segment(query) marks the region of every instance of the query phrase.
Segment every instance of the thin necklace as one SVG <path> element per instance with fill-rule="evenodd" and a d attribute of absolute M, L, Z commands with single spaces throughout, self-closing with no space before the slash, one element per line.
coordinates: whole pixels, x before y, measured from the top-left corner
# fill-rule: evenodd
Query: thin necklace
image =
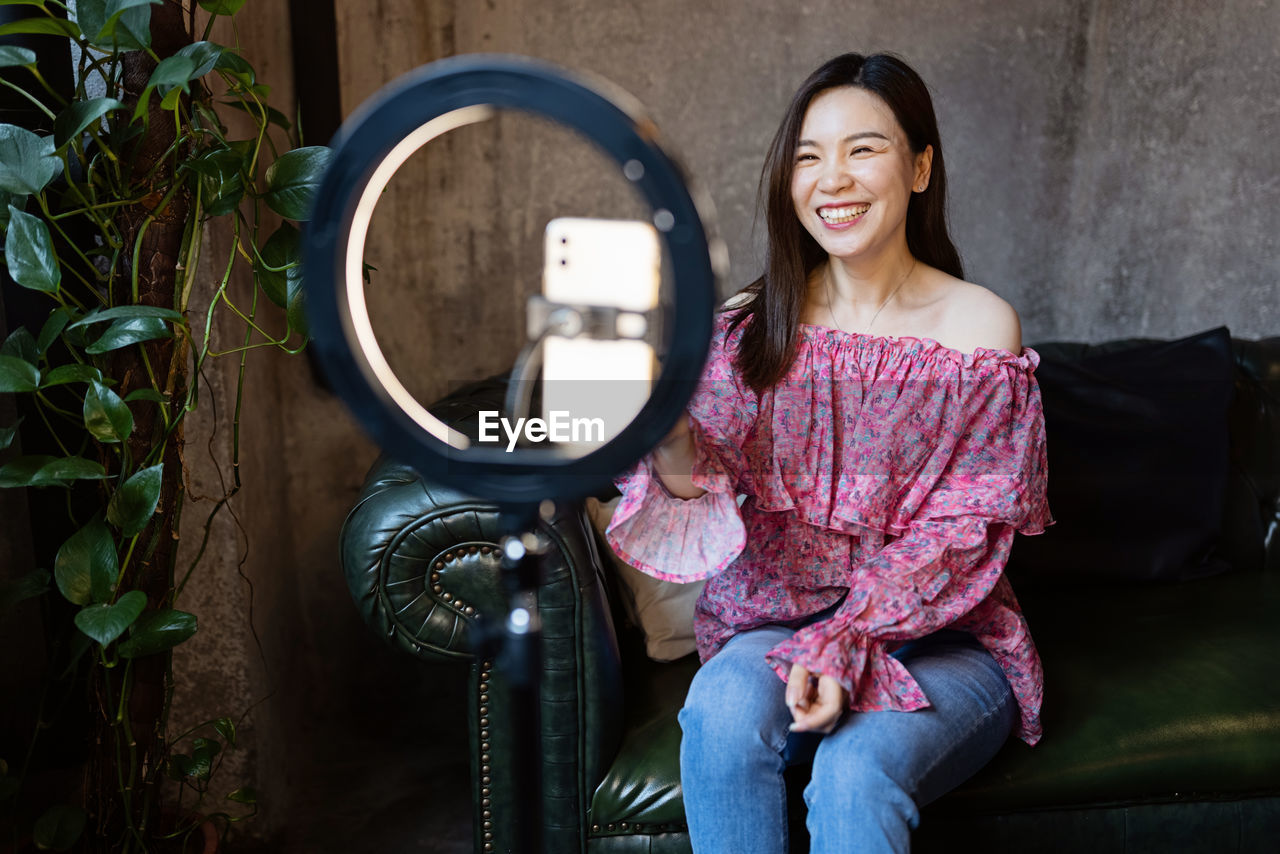
<path fill-rule="evenodd" d="M 869 334 L 871 328 L 879 314 L 883 310 L 905 283 L 916 267 L 917 259 L 913 259 L 913 263 L 899 283 L 876 311 L 863 334 Z M 828 298 L 828 309 L 832 320 L 838 330 L 847 333 L 840 325 L 834 314 L 834 305 L 833 290 L 830 280 L 830 264 L 824 274 L 824 283 L 826 287 Z"/>

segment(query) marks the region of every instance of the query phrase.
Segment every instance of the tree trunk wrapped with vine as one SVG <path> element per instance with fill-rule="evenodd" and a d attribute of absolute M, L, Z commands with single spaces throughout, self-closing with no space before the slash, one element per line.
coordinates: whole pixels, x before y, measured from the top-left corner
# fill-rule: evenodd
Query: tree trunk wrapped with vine
<path fill-rule="evenodd" d="M 63 692 L 91 709 L 83 784 L 62 803 L 39 803 L 23 789 L 39 754 L 34 741 L 24 757 L 0 757 L 0 781 L 10 832 L 53 850 L 160 851 L 213 815 L 228 823 L 254 813 L 258 796 L 250 789 L 235 790 L 225 808 L 204 802 L 220 753 L 235 746 L 235 723 L 227 716 L 176 738 L 167 729 L 173 648 L 195 634 L 198 619 L 178 606 L 189 569 L 176 567 L 178 521 L 183 503 L 183 418 L 198 405 L 196 375 L 212 354 L 213 313 L 227 310 L 244 321 L 244 338 L 226 349 L 240 358 L 240 383 L 248 350 L 267 345 L 295 352 L 306 344 L 299 271 L 299 232 L 286 220 L 305 221 L 312 191 L 327 163 L 328 150 L 288 139 L 290 151 L 277 151 L 269 129 L 291 132 L 289 120 L 265 103 L 269 91 L 242 55 L 206 40 L 217 17 L 235 15 L 245 0 L 200 0 L 206 27 L 198 40 L 196 5 L 156 0 L 18 0 L 29 15 L 0 25 L 0 37 L 61 36 L 78 54 L 72 97 L 49 84 L 34 51 L 19 44 L 0 44 L 0 81 L 40 111 L 32 127 L 0 123 L 0 223 L 4 229 L 5 287 L 38 294 L 47 302 L 0 344 L 0 392 L 18 395 L 20 423 L 0 426 L 0 486 L 65 494 L 56 520 L 67 534 L 48 567 L 35 565 L 8 582 L 0 599 L 10 608 L 44 599 L 50 640 L 50 672 L 33 739 L 47 726 L 48 697 Z M 205 225 L 213 217 L 226 218 L 233 233 L 231 256 L 214 264 L 222 275 L 211 283 L 194 279 Z M 234 267 L 251 263 L 256 287 L 247 307 L 226 291 Z M 229 107 L 249 116 L 253 131 L 247 139 L 232 139 L 222 118 Z M 160 811 L 166 775 L 198 797 Z M 264 205 L 285 220 L 263 241 Z M 194 318 L 189 309 L 196 288 L 208 299 L 209 308 Z M 216 514 L 240 483 L 234 458 L 235 482 L 212 510 Z"/>

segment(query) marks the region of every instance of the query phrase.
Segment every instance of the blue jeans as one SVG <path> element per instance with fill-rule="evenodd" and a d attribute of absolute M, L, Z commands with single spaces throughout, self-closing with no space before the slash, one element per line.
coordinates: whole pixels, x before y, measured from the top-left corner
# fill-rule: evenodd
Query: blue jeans
<path fill-rule="evenodd" d="M 784 700 L 785 684 L 764 661 L 765 653 L 795 630 L 773 625 L 738 634 L 697 672 L 678 718 L 683 731 L 680 760 L 684 803 L 694 854 L 785 854 L 789 848 L 784 770 L 787 765 L 813 760 L 812 779 L 804 791 L 812 854 L 909 852 L 911 831 L 919 825 L 919 809 L 975 774 L 1001 749 L 1018 719 L 1018 706 L 1005 676 L 990 654 L 969 633 L 945 629 L 911 642 L 893 653 L 914 677 L 932 705 L 913 712 L 848 712 L 830 735 L 788 732 L 791 717 Z"/>

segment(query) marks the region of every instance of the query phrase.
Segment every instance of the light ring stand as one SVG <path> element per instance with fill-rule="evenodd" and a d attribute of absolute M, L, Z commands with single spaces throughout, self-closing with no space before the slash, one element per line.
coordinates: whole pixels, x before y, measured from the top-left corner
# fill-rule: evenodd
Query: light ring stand
<path fill-rule="evenodd" d="M 682 413 L 698 382 L 709 346 L 717 277 L 724 269 L 724 247 L 709 234 L 710 204 L 693 196 L 678 165 L 659 146 L 655 127 L 624 92 L 541 61 L 518 56 L 477 54 L 443 60 L 415 70 L 386 86 L 348 119 L 332 142 L 332 161 L 320 184 L 304 236 L 304 282 L 313 345 L 332 385 L 371 436 L 392 456 L 415 467 L 423 476 L 508 507 L 535 505 L 542 500 L 576 499 L 597 491 L 660 442 Z M 541 449 L 534 452 L 475 446 L 458 451 L 464 439 L 428 413 L 399 383 L 377 344 L 368 317 L 361 274 L 365 236 L 376 199 L 397 168 L 419 147 L 444 132 L 482 119 L 500 107 L 534 113 L 578 131 L 614 160 L 653 209 L 655 223 L 672 265 L 675 301 L 663 323 L 667 339 L 660 372 L 641 411 L 618 435 L 586 456 L 572 457 Z"/>

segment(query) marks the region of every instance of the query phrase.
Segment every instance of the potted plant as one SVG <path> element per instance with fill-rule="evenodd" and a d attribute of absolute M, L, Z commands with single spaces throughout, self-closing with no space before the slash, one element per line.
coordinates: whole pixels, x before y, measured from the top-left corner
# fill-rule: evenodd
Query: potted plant
<path fill-rule="evenodd" d="M 0 348 L 0 392 L 15 394 L 19 420 L 0 424 L 0 488 L 25 488 L 41 531 L 36 564 L 12 576 L 0 594 L 0 608 L 41 606 L 50 664 L 31 739 L 23 755 L 0 756 L 0 798 L 15 832 L 42 848 L 129 851 L 181 850 L 213 816 L 219 829 L 256 811 L 256 792 L 238 788 L 223 807 L 209 803 L 209 780 L 237 735 L 230 716 L 177 735 L 167 728 L 172 691 L 171 650 L 197 632 L 197 615 L 182 609 L 181 594 L 194 566 L 176 566 L 178 523 L 183 503 L 183 432 L 185 419 L 199 407 L 197 375 L 216 356 L 238 359 L 241 384 L 249 351 L 263 346 L 297 353 L 307 342 L 299 273 L 299 230 L 329 150 L 305 146 L 286 118 L 268 104 L 270 91 L 239 52 L 207 40 L 218 18 L 238 13 L 245 0 L 199 0 L 198 6 L 162 0 L 17 0 L 27 17 L 0 25 L 0 37 L 57 36 L 76 58 L 70 91 L 60 91 L 32 50 L 19 44 L 0 44 L 0 84 L 31 105 L 35 127 L 0 123 L 0 225 L 8 287 L 25 299 L 25 323 L 8 316 L 9 331 Z M 38 770 L 42 739 L 59 726 L 57 706 L 81 709 L 81 736 L 88 746 L 81 778 L 58 803 L 43 802 Z M 195 275 L 209 221 L 222 220 L 232 236 L 229 256 L 215 259 L 218 276 L 203 281 Z M 221 311 L 239 319 L 244 334 L 231 344 L 213 340 L 214 316 Z M 232 272 L 241 264 L 253 267 L 253 293 L 235 292 Z M 213 513 L 239 488 L 238 426 L 230 463 L 235 479 Z"/>

